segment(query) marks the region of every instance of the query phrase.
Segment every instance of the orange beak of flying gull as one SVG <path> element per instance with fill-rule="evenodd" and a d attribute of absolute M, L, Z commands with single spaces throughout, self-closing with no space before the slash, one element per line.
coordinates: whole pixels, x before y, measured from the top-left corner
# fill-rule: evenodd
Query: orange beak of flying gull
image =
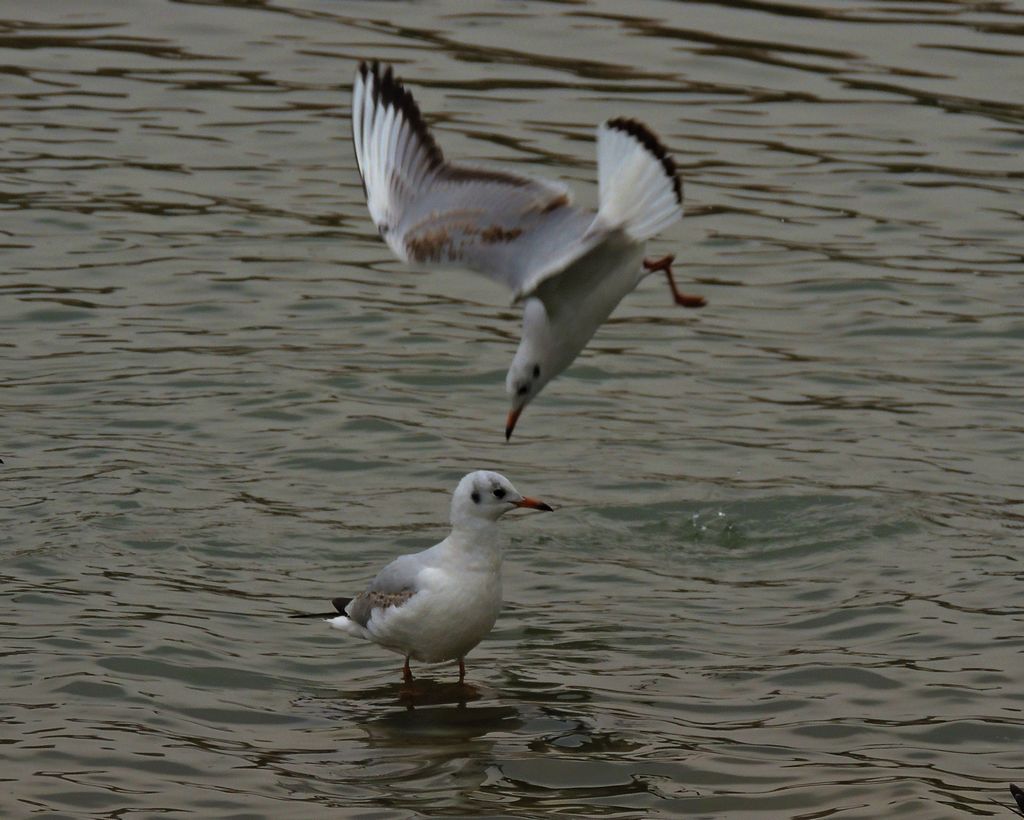
<path fill-rule="evenodd" d="M 520 416 L 524 408 L 519 408 L 510 410 L 507 418 L 505 432 L 506 441 L 509 441 Z"/>

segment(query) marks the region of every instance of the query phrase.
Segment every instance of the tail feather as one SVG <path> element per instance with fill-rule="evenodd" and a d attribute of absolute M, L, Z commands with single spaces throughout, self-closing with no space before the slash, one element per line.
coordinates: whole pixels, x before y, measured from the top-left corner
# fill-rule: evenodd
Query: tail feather
<path fill-rule="evenodd" d="M 351 601 L 351 598 L 339 598 L 332 599 L 331 602 L 336 611 L 324 613 L 301 613 L 290 615 L 289 618 L 328 619 L 337 618 L 339 614 L 345 614 L 345 609 Z"/>
<path fill-rule="evenodd" d="M 675 163 L 665 147 L 649 128 L 636 120 L 617 118 L 603 123 L 598 130 L 599 217 L 607 225 L 623 228 L 633 239 L 640 241 L 650 238 L 682 217 L 682 187 Z"/>

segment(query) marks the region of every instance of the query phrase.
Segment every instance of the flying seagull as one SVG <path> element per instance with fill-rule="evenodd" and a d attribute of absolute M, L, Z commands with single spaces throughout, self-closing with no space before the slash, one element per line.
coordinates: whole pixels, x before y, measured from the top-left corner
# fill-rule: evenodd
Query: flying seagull
<path fill-rule="evenodd" d="M 494 169 L 447 162 L 428 128 L 411 94 L 392 73 L 377 62 L 360 64 L 354 81 L 352 127 L 356 157 L 372 219 L 385 241 L 401 260 L 415 264 L 459 266 L 478 272 L 508 286 L 523 305 L 523 334 L 505 381 L 511 404 L 504 433 L 509 440 L 523 410 L 550 380 L 567 368 L 622 299 L 653 270 L 665 272 L 676 303 L 686 307 L 702 307 L 704 298 L 678 292 L 672 274 L 672 255 L 657 259 L 644 258 L 645 242 L 682 217 L 682 187 L 675 163 L 660 140 L 647 126 L 634 119 L 614 118 L 597 127 L 599 210 L 595 213 L 572 205 L 570 190 L 563 184 Z"/>

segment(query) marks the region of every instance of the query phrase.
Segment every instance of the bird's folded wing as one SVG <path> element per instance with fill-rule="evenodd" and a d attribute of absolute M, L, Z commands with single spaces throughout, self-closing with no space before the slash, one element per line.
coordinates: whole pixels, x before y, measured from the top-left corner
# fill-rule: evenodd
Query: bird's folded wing
<path fill-rule="evenodd" d="M 424 567 L 415 555 L 405 555 L 397 558 L 385 567 L 370 583 L 367 590 L 355 597 L 345 608 L 345 614 L 353 621 L 363 626 L 367 625 L 374 610 L 400 606 L 410 599 L 418 590 L 417 578 Z"/>
<path fill-rule="evenodd" d="M 406 602 L 415 594 L 412 590 L 407 589 L 392 593 L 387 593 L 376 591 L 367 591 L 354 598 L 347 608 L 346 614 L 351 620 L 365 627 L 369 622 L 374 610 L 400 606 Z"/>
<path fill-rule="evenodd" d="M 382 72 L 379 64 L 362 63 L 354 84 L 352 128 L 356 155 L 371 217 L 392 250 L 403 260 L 423 264 L 455 265 L 479 272 L 508 286 L 519 299 L 533 291 L 543 279 L 560 271 L 604 238 L 600 222 L 592 215 L 572 205 L 569 190 L 560 184 L 507 172 L 448 163 L 430 133 L 411 94 L 394 78 L 390 67 Z"/>

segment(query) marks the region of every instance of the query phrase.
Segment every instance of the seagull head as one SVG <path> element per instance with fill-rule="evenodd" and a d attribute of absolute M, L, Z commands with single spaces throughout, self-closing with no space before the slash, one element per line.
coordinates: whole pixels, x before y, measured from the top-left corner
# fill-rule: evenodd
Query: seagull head
<path fill-rule="evenodd" d="M 493 471 L 480 470 L 468 474 L 462 478 L 453 495 L 451 514 L 451 521 L 454 526 L 471 523 L 493 522 L 509 511 L 516 508 L 529 508 L 552 512 L 552 507 L 542 501 L 521 495 L 506 477 Z"/>
<path fill-rule="evenodd" d="M 510 439 L 520 416 L 525 408 L 541 390 L 555 373 L 551 366 L 542 361 L 542 356 L 521 356 L 517 354 L 506 376 L 506 390 L 510 398 L 511 405 L 506 424 L 505 432 L 506 440 Z"/>
<path fill-rule="evenodd" d="M 532 297 L 526 299 L 523 310 L 523 334 L 506 377 L 506 391 L 510 399 L 510 408 L 505 428 L 506 440 L 510 439 L 519 418 L 525 408 L 540 392 L 548 382 L 569 366 L 579 351 L 580 347 L 553 331 L 546 307 L 541 299 Z"/>

